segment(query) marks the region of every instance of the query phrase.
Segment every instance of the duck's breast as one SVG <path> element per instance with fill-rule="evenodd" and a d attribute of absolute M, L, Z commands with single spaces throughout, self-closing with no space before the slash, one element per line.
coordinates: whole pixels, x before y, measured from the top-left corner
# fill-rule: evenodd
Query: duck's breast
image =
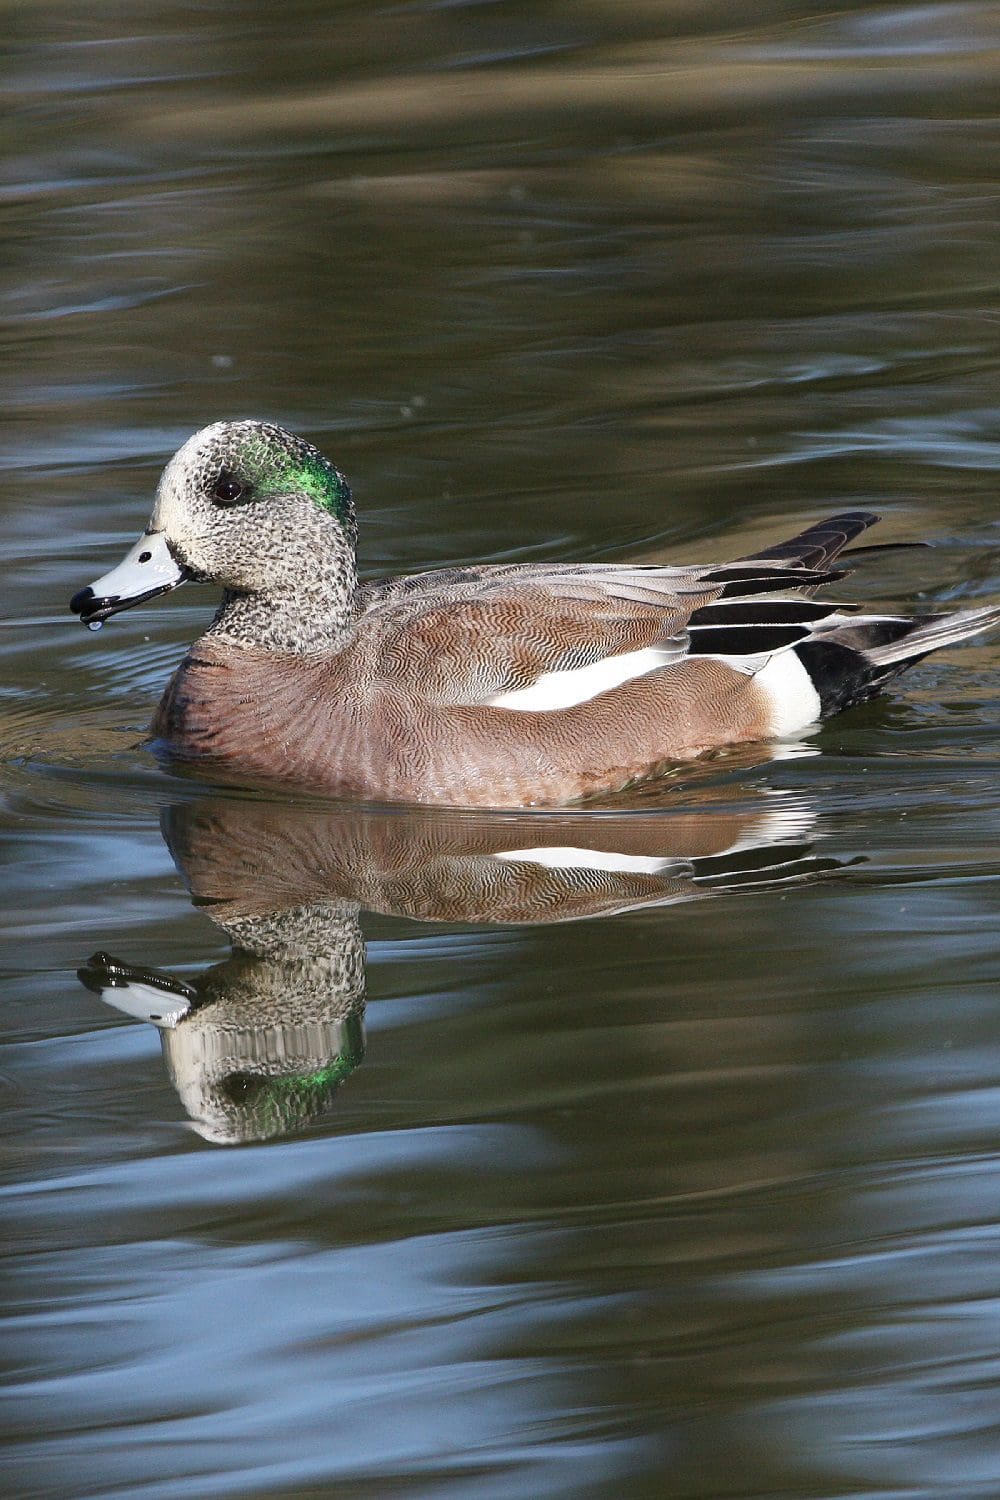
<path fill-rule="evenodd" d="M 215 764 L 253 777 L 289 781 L 347 795 L 371 795 L 371 790 L 359 768 L 371 759 L 363 705 L 350 690 L 339 658 L 316 660 L 255 651 L 207 636 L 195 644 L 174 674 L 153 717 L 152 735 L 177 759 Z"/>

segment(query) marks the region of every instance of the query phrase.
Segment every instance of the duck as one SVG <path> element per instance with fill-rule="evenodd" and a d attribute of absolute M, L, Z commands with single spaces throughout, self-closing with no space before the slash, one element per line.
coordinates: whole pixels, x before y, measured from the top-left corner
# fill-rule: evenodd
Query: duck
<path fill-rule="evenodd" d="M 149 524 L 121 564 L 72 596 L 70 608 L 89 627 L 194 580 L 221 586 L 223 599 L 210 625 L 175 669 L 152 720 L 153 745 L 175 761 L 246 783 L 277 783 L 332 797 L 379 802 L 498 808 L 569 805 L 623 789 L 726 746 L 791 739 L 820 720 L 865 701 L 930 652 L 998 624 L 1000 607 L 967 608 L 934 615 L 867 613 L 814 595 L 847 574 L 836 562 L 854 539 L 881 518 L 865 510 L 838 512 L 757 553 L 718 564 L 506 563 L 451 567 L 360 583 L 357 568 L 357 518 L 348 479 L 316 446 L 281 426 L 260 420 L 227 420 L 201 428 L 173 455 L 161 475 Z"/>

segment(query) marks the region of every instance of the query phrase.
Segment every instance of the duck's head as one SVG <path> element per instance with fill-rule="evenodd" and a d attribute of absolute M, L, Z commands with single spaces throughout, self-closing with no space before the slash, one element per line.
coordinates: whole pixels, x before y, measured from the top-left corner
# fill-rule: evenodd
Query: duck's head
<path fill-rule="evenodd" d="M 199 431 L 180 448 L 163 471 L 149 525 L 120 565 L 74 595 L 70 606 L 87 625 L 96 626 L 112 615 L 171 590 L 188 579 L 217 583 L 233 594 L 276 599 L 308 590 L 310 576 L 321 574 L 329 587 L 331 569 L 342 574 L 345 587 L 353 577 L 357 521 L 345 476 L 310 443 L 277 425 L 251 420 L 218 422 Z"/>

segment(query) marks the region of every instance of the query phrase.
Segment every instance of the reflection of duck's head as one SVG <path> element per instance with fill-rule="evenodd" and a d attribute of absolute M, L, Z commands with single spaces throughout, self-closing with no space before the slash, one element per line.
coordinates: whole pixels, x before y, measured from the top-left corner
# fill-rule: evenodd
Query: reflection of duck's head
<path fill-rule="evenodd" d="M 121 1010 L 157 1024 L 170 1077 L 198 1132 L 215 1143 L 235 1143 L 290 1133 L 327 1109 L 340 1086 L 364 1057 L 364 948 L 354 904 L 332 902 L 234 922 L 227 929 L 235 944 L 231 957 L 205 971 L 190 986 L 161 971 L 143 970 L 97 953 L 80 975 L 86 985 Z"/>
<path fill-rule="evenodd" d="M 217 1143 L 234 1143 L 288 1134 L 327 1110 L 342 1083 L 364 1056 L 364 1029 L 360 1007 L 339 1018 L 308 1021 L 267 1020 L 242 1012 L 231 996 L 224 1001 L 193 1010 L 183 1023 L 161 1033 L 167 1067 L 182 1102 L 203 1137 Z"/>
<path fill-rule="evenodd" d="M 813 816 L 799 799 L 765 794 L 749 800 L 717 788 L 702 791 L 697 811 L 642 813 L 481 814 L 276 803 L 240 797 L 199 798 L 165 813 L 163 834 L 196 902 L 229 937 L 234 953 L 190 985 L 161 972 L 139 969 L 99 953 L 80 977 L 110 1002 L 159 1026 L 171 1079 L 201 1134 L 216 1142 L 236 1142 L 286 1133 L 322 1112 L 363 1055 L 364 947 L 358 919 L 360 908 L 426 921 L 539 924 L 594 917 L 723 891 L 808 878 L 837 862 L 817 859 L 805 841 Z"/>

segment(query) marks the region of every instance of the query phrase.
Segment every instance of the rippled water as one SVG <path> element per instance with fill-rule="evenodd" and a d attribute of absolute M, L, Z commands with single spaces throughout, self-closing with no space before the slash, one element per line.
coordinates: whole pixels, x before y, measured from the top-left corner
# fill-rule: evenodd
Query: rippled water
<path fill-rule="evenodd" d="M 168 775 L 141 746 L 169 668 L 209 615 L 210 592 L 191 587 L 88 636 L 66 613 L 68 595 L 118 559 L 145 519 L 159 466 L 192 429 L 219 416 L 265 415 L 307 432 L 350 473 L 360 508 L 364 576 L 450 560 L 730 556 L 835 507 L 879 509 L 885 539 L 930 538 L 934 549 L 870 558 L 850 592 L 902 607 L 997 601 L 997 13 L 994 7 L 566 3 L 84 5 L 10 5 L 2 285 L 8 370 L 2 511 L 7 567 L 0 694 L 6 860 L 3 1492 L 21 1496 L 684 1497 L 997 1495 L 1000 1060 L 997 1003 L 999 642 L 984 639 L 925 661 L 886 699 L 829 723 L 784 755 L 730 753 L 587 813 L 477 817 L 287 802 Z"/>

